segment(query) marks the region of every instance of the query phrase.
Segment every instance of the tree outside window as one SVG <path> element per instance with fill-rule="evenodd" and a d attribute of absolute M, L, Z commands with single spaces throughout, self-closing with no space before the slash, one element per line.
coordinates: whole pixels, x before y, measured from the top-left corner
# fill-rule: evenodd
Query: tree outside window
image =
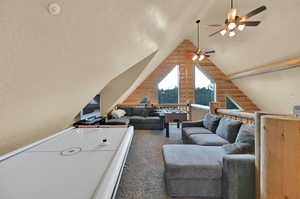
<path fill-rule="evenodd" d="M 209 103 L 215 101 L 215 83 L 205 76 L 205 75 L 196 65 L 195 68 L 195 103 L 198 104 L 202 105 L 209 106 Z"/>
<path fill-rule="evenodd" d="M 178 104 L 179 100 L 179 65 L 177 65 L 159 82 L 158 87 L 158 100 L 159 104 Z"/>

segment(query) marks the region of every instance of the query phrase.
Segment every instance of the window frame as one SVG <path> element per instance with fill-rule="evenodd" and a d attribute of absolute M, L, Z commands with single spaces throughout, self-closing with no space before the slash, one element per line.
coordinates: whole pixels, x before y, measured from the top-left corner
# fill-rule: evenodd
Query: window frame
<path fill-rule="evenodd" d="M 180 100 L 180 66 L 179 64 L 175 64 L 174 68 L 173 66 L 172 69 L 161 79 L 160 80 L 157 84 L 157 100 L 158 104 L 179 104 Z M 178 76 L 177 81 L 177 102 L 175 103 L 160 103 L 160 99 L 159 90 L 160 90 L 159 88 L 159 84 L 171 73 L 177 66 L 177 72 Z"/>
<path fill-rule="evenodd" d="M 226 105 L 226 109 L 228 109 L 228 108 L 227 103 L 227 99 L 228 99 L 239 109 L 229 109 L 230 110 L 236 110 L 243 111 L 243 108 L 230 96 L 226 96 L 225 99 Z"/>
<path fill-rule="evenodd" d="M 194 65 L 194 71 L 195 69 L 194 76 L 194 100 L 196 105 L 199 105 L 209 107 L 209 105 L 200 104 L 196 102 L 196 88 L 197 90 L 196 83 L 196 72 L 197 68 L 209 81 L 210 79 L 211 84 L 213 84 L 214 88 L 213 97 L 212 101 L 209 102 L 216 102 L 217 90 L 217 85 L 215 80 L 206 72 L 202 70 L 200 65 L 199 64 L 195 64 L 197 65 Z"/>

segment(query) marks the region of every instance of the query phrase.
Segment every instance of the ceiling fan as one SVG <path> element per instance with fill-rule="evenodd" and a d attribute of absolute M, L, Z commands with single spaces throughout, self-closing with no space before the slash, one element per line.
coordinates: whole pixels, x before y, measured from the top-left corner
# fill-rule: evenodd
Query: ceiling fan
<path fill-rule="evenodd" d="M 247 26 L 257 26 L 262 22 L 260 21 L 245 21 L 248 19 L 258 14 L 267 9 L 266 6 L 262 6 L 253 10 L 247 14 L 241 17 L 237 15 L 237 9 L 235 8 L 233 8 L 233 0 L 231 0 L 231 8 L 227 14 L 227 19 L 225 20 L 225 24 L 213 24 L 208 26 L 218 27 L 222 27 L 222 29 L 218 30 L 218 31 L 211 34 L 210 33 L 210 37 L 215 35 L 218 33 L 220 33 L 223 37 L 228 31 L 229 33 L 229 37 L 232 37 L 236 35 L 235 29 L 236 30 L 237 29 L 241 31 L 243 31 L 246 25 Z"/>
<path fill-rule="evenodd" d="M 206 51 L 206 49 L 202 48 L 200 50 L 199 45 L 199 26 L 200 20 L 198 20 L 196 21 L 197 25 L 197 47 L 196 51 L 193 52 L 193 55 L 192 60 L 194 61 L 199 60 L 197 61 L 201 61 L 206 57 L 210 57 L 210 55 L 208 54 L 215 53 L 215 51 L 214 50 Z"/>

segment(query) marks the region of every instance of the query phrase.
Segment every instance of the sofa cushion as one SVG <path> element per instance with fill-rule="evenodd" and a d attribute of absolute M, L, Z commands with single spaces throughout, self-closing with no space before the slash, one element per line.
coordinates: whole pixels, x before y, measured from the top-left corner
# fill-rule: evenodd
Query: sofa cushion
<path fill-rule="evenodd" d="M 235 142 L 237 135 L 239 131 L 240 127 L 242 123 L 242 122 L 238 120 L 234 120 L 229 118 L 225 118 L 225 117 L 220 120 L 218 127 L 216 131 L 216 134 L 225 139 L 231 143 Z"/>
<path fill-rule="evenodd" d="M 203 120 L 199 120 L 195 121 L 183 121 L 182 124 L 182 128 L 189 127 L 204 127 L 203 124 Z"/>
<path fill-rule="evenodd" d="M 182 131 L 185 136 L 189 136 L 193 134 L 211 134 L 213 133 L 209 130 L 205 128 L 199 127 L 186 127 L 182 129 Z"/>
<path fill-rule="evenodd" d="M 216 115 L 210 114 L 206 114 L 205 118 L 203 120 L 203 126 L 211 131 L 215 133 L 218 126 L 219 122 L 221 118 L 222 117 L 220 117 Z"/>
<path fill-rule="evenodd" d="M 120 109 L 124 110 L 126 112 L 126 116 L 131 116 L 132 114 L 132 108 L 130 107 L 120 107 Z"/>
<path fill-rule="evenodd" d="M 165 167 L 165 174 L 168 179 L 218 179 L 222 177 L 222 158 L 225 154 L 221 147 L 210 147 L 193 145 L 175 144 L 171 144 L 167 145 L 164 145 L 162 149 Z"/>
<path fill-rule="evenodd" d="M 205 146 L 221 146 L 225 144 L 228 144 L 229 142 L 223 138 L 215 134 L 191 134 L 189 138 L 192 142 L 194 144 Z"/>
<path fill-rule="evenodd" d="M 131 116 L 129 117 L 131 125 L 133 123 L 144 123 L 145 119 L 146 118 L 142 116 L 138 116 L 134 115 L 136 116 Z"/>
<path fill-rule="evenodd" d="M 126 116 L 121 118 L 116 119 L 112 119 L 107 121 L 107 122 L 104 123 L 107 125 L 128 125 L 129 123 L 129 117 Z"/>
<path fill-rule="evenodd" d="M 145 123 L 160 123 L 161 120 L 160 117 L 154 116 L 147 116 L 149 117 L 145 117 L 144 120 Z"/>
<path fill-rule="evenodd" d="M 248 143 L 254 146 L 255 138 L 255 125 L 251 124 L 243 124 L 239 130 L 236 140 L 237 143 Z"/>
<path fill-rule="evenodd" d="M 240 154 L 253 153 L 255 148 L 255 135 L 254 137 L 255 131 L 255 126 L 252 124 L 242 124 L 242 125 L 239 130 L 235 143 L 231 144 L 227 144 L 223 146 L 224 152 L 228 154 Z"/>
<path fill-rule="evenodd" d="M 222 146 L 223 149 L 226 154 L 246 154 L 251 152 L 251 145 L 247 143 L 233 143 L 231 144 L 226 144 Z"/>
<path fill-rule="evenodd" d="M 144 116 L 145 108 L 143 107 L 132 107 L 132 116 Z"/>

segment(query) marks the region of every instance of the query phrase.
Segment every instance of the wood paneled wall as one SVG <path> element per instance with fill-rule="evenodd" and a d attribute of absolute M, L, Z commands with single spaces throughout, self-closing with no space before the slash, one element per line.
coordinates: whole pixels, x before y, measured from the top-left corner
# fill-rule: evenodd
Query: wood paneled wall
<path fill-rule="evenodd" d="M 180 99 L 179 103 L 194 103 L 195 77 L 195 63 L 191 59 L 191 53 L 188 52 L 194 51 L 196 47 L 194 46 L 192 42 L 188 40 L 184 40 L 183 42 L 179 44 L 175 50 L 146 78 L 141 85 L 137 87 L 135 91 L 123 102 L 126 103 L 137 103 L 146 96 L 150 97 L 151 103 L 158 103 L 157 90 L 157 86 L 160 81 L 177 65 L 179 65 L 180 71 L 180 84 L 179 89 Z M 241 107 L 246 111 L 252 111 L 259 110 L 257 106 L 235 85 L 233 84 L 221 70 L 219 70 L 217 66 L 208 59 L 205 59 L 199 63 L 199 68 L 210 78 L 216 82 L 216 100 L 220 102 L 221 108 L 226 108 L 226 97 L 229 96 Z M 215 56 L 222 56 L 220 55 L 212 55 Z"/>

